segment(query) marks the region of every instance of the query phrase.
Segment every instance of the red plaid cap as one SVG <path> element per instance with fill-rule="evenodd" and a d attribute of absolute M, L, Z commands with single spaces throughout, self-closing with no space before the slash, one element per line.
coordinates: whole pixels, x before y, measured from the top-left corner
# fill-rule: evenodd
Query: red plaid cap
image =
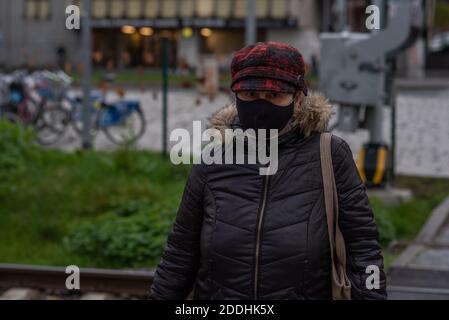
<path fill-rule="evenodd" d="M 304 60 L 300 52 L 292 46 L 285 43 L 270 41 L 268 42 L 260 42 L 245 47 L 236 52 L 231 63 L 231 91 L 236 92 L 243 90 L 263 90 L 290 93 L 294 93 L 299 90 L 303 91 L 307 96 L 307 88 L 304 80 L 305 70 L 305 65 Z"/>

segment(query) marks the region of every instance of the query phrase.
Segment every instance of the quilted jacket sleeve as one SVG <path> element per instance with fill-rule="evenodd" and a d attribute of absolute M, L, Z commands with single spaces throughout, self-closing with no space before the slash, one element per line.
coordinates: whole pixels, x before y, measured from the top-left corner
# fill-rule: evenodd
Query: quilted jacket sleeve
<path fill-rule="evenodd" d="M 338 193 L 339 203 L 339 225 L 346 243 L 347 257 L 347 273 L 352 285 L 352 299 L 387 299 L 386 286 L 386 279 L 384 271 L 383 260 L 379 243 L 379 238 L 378 229 L 373 216 L 373 212 L 366 193 L 366 188 L 360 176 L 353 158 L 349 145 L 342 138 L 337 138 L 333 143 L 333 164 Z M 379 271 L 379 289 L 373 288 L 373 269 Z M 366 283 L 368 276 L 370 278 L 367 287 Z"/>
<path fill-rule="evenodd" d="M 203 211 L 203 190 L 205 183 L 205 179 L 202 165 L 194 165 L 191 170 L 184 191 L 175 222 L 169 235 L 167 241 L 163 254 L 156 270 L 152 286 L 150 292 L 150 299 L 157 300 L 179 300 L 186 299 L 192 288 L 200 262 L 200 239 Z"/>

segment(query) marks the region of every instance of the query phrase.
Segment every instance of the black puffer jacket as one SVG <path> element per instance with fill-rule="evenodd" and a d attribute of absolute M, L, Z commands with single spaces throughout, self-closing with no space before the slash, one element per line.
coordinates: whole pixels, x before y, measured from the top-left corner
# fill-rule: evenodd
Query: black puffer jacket
<path fill-rule="evenodd" d="M 331 299 L 329 246 L 322 185 L 319 145 L 319 133 L 323 131 L 331 116 L 331 109 L 324 97 L 317 93 L 310 93 L 300 106 L 296 105 L 291 130 L 279 138 L 279 165 L 276 174 L 269 176 L 259 175 L 259 165 L 195 165 L 190 173 L 176 219 L 155 276 L 150 295 L 151 299 L 185 299 L 193 287 L 195 299 Z M 381 252 L 378 241 L 378 232 L 367 196 L 365 187 L 360 178 L 348 144 L 338 136 L 333 136 L 332 145 L 333 162 L 339 198 L 340 217 L 339 222 L 347 247 L 348 263 L 348 276 L 352 282 L 352 299 L 386 299 L 386 285 Z M 216 112 L 210 120 L 210 126 L 222 130 L 238 124 L 235 105 L 230 105 Z M 367 276 L 366 267 L 374 264 L 380 268 L 380 289 L 367 290 L 365 283 Z"/>

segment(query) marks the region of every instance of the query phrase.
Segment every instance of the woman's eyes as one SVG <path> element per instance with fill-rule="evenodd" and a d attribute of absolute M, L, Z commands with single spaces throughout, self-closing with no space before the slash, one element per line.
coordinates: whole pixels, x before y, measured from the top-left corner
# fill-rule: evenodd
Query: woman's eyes
<path fill-rule="evenodd" d="M 265 94 L 265 98 L 273 100 L 276 99 L 281 99 L 285 97 L 277 93 L 267 93 L 269 94 Z M 242 96 L 248 98 L 256 98 L 260 95 L 256 92 L 243 92 Z"/>
<path fill-rule="evenodd" d="M 243 92 L 242 95 L 242 97 L 247 98 L 254 98 L 258 95 L 254 92 Z"/>
<path fill-rule="evenodd" d="M 256 97 L 259 95 L 255 92 L 248 92 L 243 95 L 245 95 L 251 97 Z M 266 94 L 266 97 L 269 98 L 278 98 L 279 96 L 279 95 L 275 93 L 270 93 L 272 94 Z"/>

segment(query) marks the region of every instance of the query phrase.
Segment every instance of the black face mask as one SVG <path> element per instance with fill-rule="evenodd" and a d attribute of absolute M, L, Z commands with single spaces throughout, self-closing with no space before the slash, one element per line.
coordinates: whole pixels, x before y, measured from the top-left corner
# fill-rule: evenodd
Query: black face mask
<path fill-rule="evenodd" d="M 236 97 L 236 105 L 240 122 L 244 130 L 249 129 L 253 129 L 257 131 L 259 129 L 273 129 L 282 130 L 287 124 L 293 114 L 294 104 L 294 100 L 289 106 L 279 106 L 263 99 L 259 99 L 252 101 L 244 101 Z"/>

